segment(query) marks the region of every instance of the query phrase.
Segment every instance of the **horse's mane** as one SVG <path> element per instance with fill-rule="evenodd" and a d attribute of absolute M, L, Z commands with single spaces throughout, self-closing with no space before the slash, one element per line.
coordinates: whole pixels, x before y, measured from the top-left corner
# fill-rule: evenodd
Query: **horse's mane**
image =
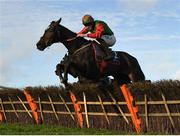
<path fill-rule="evenodd" d="M 68 35 L 73 38 L 74 37 L 78 36 L 76 35 L 78 34 L 70 30 L 64 26 L 60 24 L 59 25 L 61 28 L 61 30 L 65 31 L 67 34 Z M 92 41 L 86 39 L 82 37 L 78 37 L 77 39 L 79 43 L 83 43 L 86 44 Z"/>

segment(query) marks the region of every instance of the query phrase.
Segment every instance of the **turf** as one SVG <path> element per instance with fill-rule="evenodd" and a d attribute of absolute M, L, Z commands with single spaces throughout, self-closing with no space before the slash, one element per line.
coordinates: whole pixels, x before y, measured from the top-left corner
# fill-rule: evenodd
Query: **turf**
<path fill-rule="evenodd" d="M 83 129 L 77 128 L 67 128 L 59 126 L 47 125 L 36 125 L 12 124 L 0 124 L 0 135 L 113 135 L 128 134 L 124 132 L 114 131 L 112 130 L 98 129 L 88 128 L 90 129 L 84 128 Z"/>

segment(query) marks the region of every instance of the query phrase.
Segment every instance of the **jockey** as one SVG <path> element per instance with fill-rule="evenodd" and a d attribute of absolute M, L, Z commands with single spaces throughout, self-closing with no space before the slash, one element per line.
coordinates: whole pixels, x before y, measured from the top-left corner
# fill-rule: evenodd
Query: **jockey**
<path fill-rule="evenodd" d="M 104 52 L 106 56 L 104 59 L 108 59 L 112 58 L 111 51 L 108 47 L 110 47 L 114 45 L 116 41 L 116 39 L 113 32 L 112 31 L 107 24 L 103 21 L 98 20 L 94 20 L 92 16 L 90 15 L 84 15 L 83 19 L 82 17 L 82 22 L 85 27 L 78 33 L 77 32 L 77 36 L 82 37 L 87 37 L 94 38 L 101 43 L 100 45 L 101 48 Z"/>

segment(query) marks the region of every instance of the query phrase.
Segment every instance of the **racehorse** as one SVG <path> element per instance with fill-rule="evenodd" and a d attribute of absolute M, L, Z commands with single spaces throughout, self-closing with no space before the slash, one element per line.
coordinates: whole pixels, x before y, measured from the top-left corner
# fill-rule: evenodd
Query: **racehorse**
<path fill-rule="evenodd" d="M 61 64 L 57 66 L 56 74 L 61 77 L 64 83 L 67 83 L 67 74 L 69 73 L 75 77 L 82 77 L 93 81 L 97 81 L 108 76 L 113 76 L 115 80 L 119 81 L 119 83 L 125 83 L 143 81 L 145 80 L 145 77 L 138 62 L 136 58 L 132 56 L 125 52 L 119 51 L 114 51 L 115 57 L 112 59 L 108 60 L 104 60 L 98 57 L 102 55 L 102 51 L 99 51 L 98 45 L 99 45 L 97 42 L 88 40 L 82 37 L 77 37 L 77 34 L 68 29 L 62 25 L 60 24 L 61 20 L 61 17 L 60 19 L 56 21 L 52 21 L 36 45 L 38 50 L 42 51 L 46 48 L 52 45 L 52 44 L 60 42 L 61 43 L 67 48 L 68 52 L 68 57 L 64 58 L 67 59 L 63 65 Z M 64 72 L 64 77 L 62 77 L 62 72 Z"/>

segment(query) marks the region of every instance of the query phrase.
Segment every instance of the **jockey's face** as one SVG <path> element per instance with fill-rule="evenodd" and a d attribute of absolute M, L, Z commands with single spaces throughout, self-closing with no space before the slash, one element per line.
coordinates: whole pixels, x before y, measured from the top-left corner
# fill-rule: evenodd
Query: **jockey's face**
<path fill-rule="evenodd" d="M 84 26 L 88 27 L 90 29 L 94 28 L 93 27 L 93 23 L 89 23 Z"/>
<path fill-rule="evenodd" d="M 92 23 L 90 26 L 89 24 L 89 29 L 92 29 L 93 27 Z"/>

